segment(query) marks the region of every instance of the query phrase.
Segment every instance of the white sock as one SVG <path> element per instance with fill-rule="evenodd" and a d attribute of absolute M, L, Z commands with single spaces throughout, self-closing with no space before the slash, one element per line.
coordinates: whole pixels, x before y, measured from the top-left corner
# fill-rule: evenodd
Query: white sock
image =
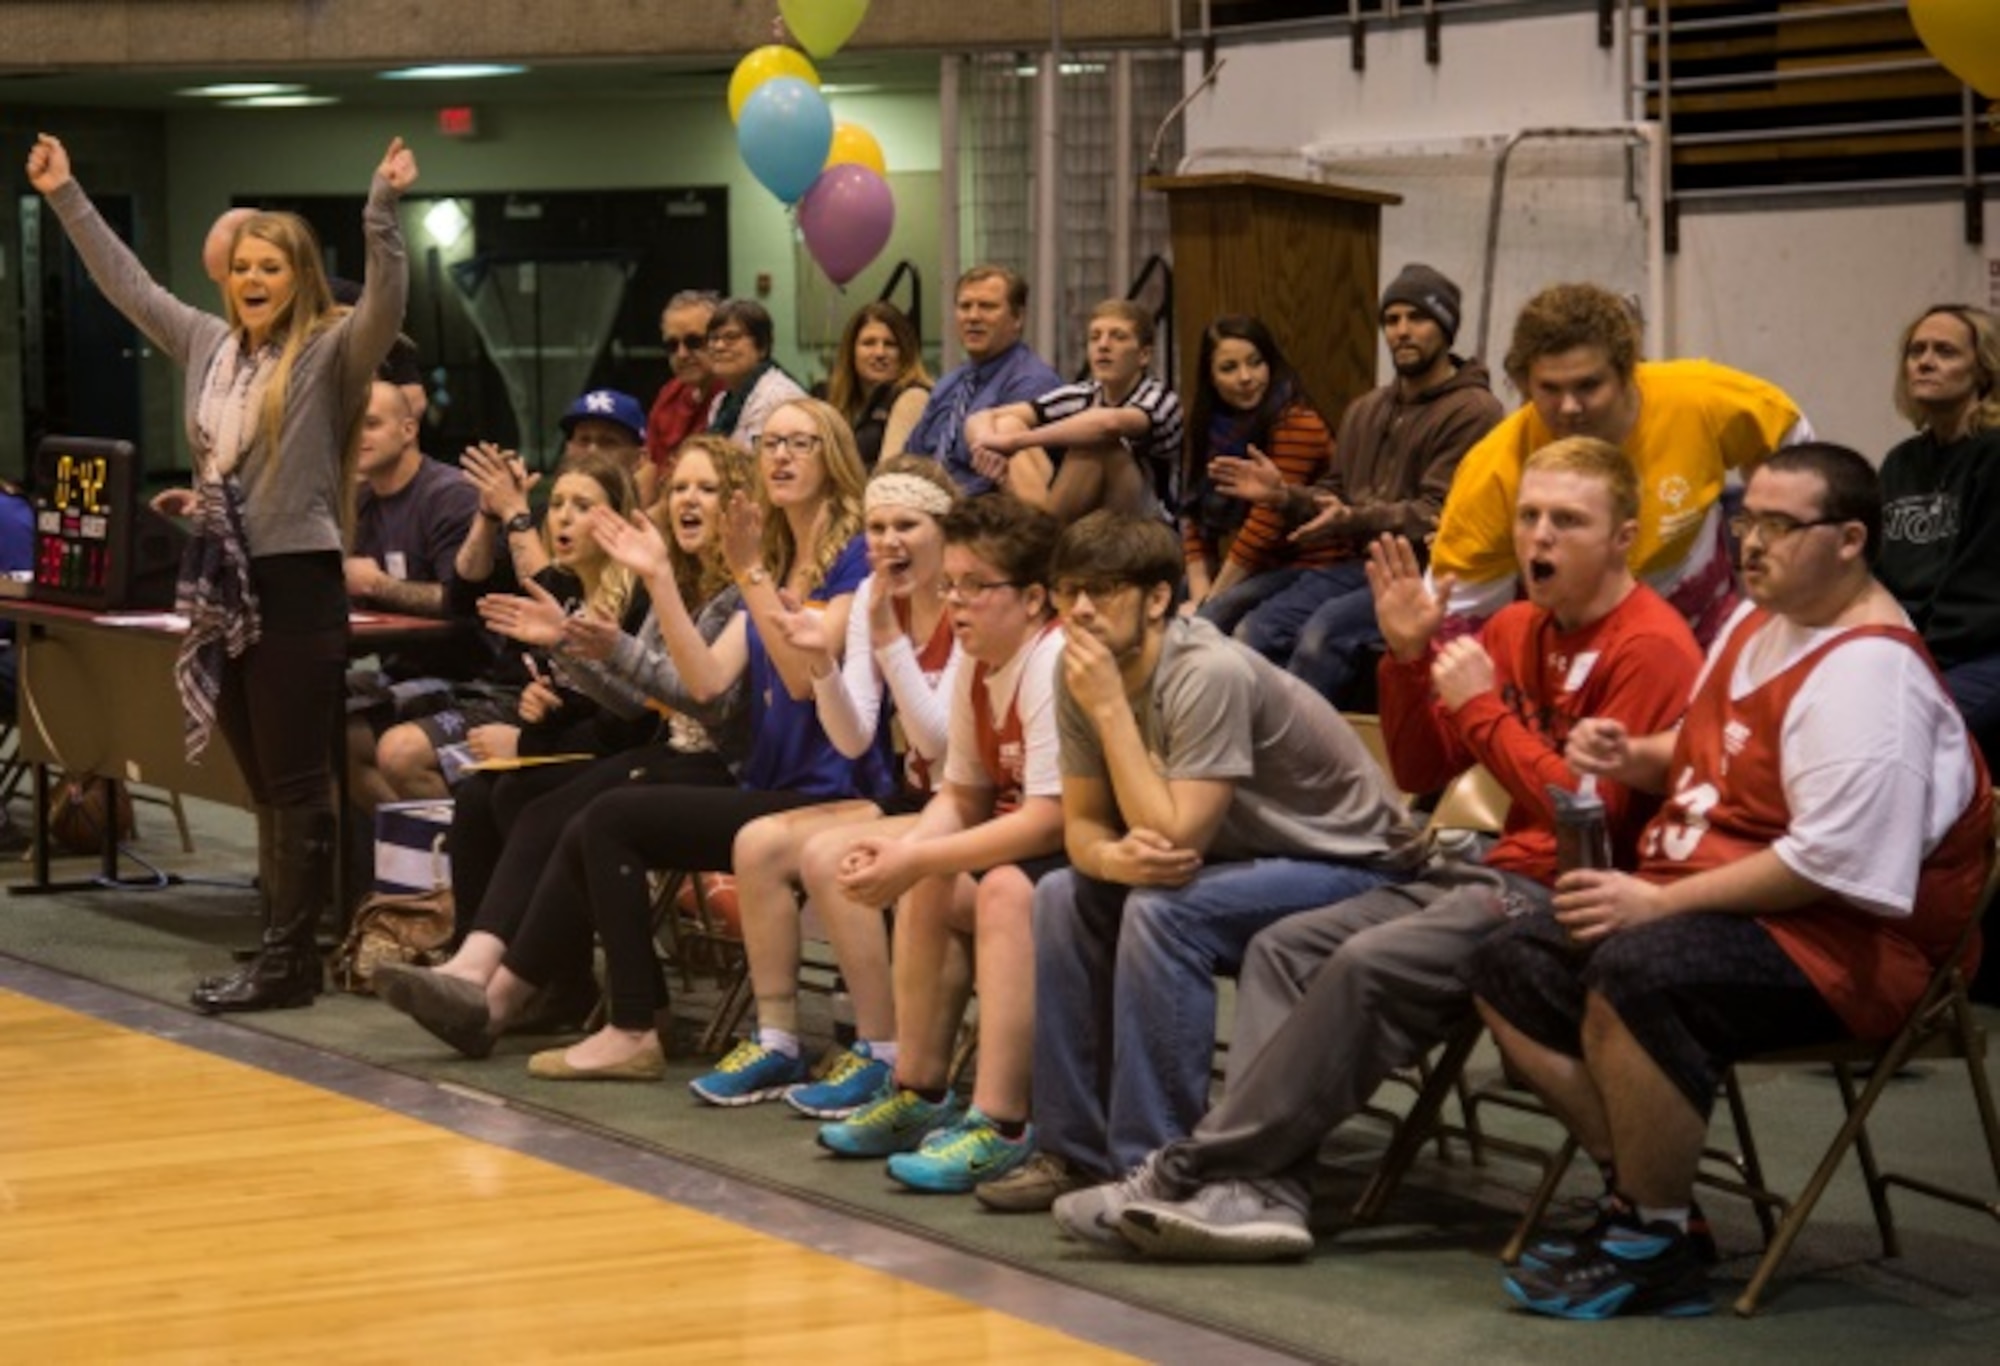
<path fill-rule="evenodd" d="M 781 1030 L 765 1028 L 760 1026 L 757 1032 L 758 1043 L 767 1050 L 782 1054 L 791 1058 L 797 1058 L 800 1054 L 800 1042 L 796 1033 Z"/>
<path fill-rule="evenodd" d="M 871 1058 L 887 1065 L 893 1070 L 898 1058 L 898 1048 L 894 1040 L 879 1041 L 875 1040 L 865 1040 Z"/>
<path fill-rule="evenodd" d="M 1690 1214 L 1689 1206 L 1671 1207 L 1649 1207 L 1641 1205 L 1636 1209 L 1642 1226 L 1650 1225 L 1656 1222 L 1664 1222 L 1670 1224 L 1684 1234 L 1687 1230 Z"/>

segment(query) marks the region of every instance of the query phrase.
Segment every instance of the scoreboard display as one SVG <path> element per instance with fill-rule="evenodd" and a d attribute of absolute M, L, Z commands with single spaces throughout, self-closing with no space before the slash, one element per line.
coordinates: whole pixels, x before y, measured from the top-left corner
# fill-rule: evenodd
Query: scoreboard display
<path fill-rule="evenodd" d="M 141 501 L 138 455 L 130 442 L 48 436 L 39 444 L 34 462 L 35 551 L 31 595 L 35 600 L 101 610 L 170 605 L 180 537 L 177 529 Z"/>

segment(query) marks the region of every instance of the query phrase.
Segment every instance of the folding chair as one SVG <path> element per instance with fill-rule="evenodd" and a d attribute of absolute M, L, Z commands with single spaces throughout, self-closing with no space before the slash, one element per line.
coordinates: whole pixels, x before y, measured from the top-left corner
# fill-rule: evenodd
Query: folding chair
<path fill-rule="evenodd" d="M 1845 1041 L 1745 1058 L 1739 1066 L 1788 1065 L 1831 1067 L 1847 1116 L 1799 1196 L 1788 1198 L 1767 1185 L 1736 1068 L 1726 1074 L 1721 1095 L 1730 1112 L 1740 1153 L 1708 1147 L 1702 1157 L 1726 1170 L 1701 1170 L 1696 1183 L 1752 1201 L 1767 1242 L 1759 1265 L 1733 1307 L 1740 1316 L 1754 1316 L 1764 1294 L 1851 1147 L 1857 1155 L 1886 1258 L 1900 1256 L 1900 1245 L 1888 1199 L 1889 1188 L 1899 1187 L 2000 1218 L 2000 1198 L 1982 1198 L 1911 1175 L 1882 1171 L 1865 1124 L 1885 1089 L 1907 1063 L 1918 1058 L 1963 1059 L 1994 1175 L 1996 1195 L 2000 1195 L 2000 1126 L 1985 1068 L 1986 1034 L 1972 1013 L 1963 963 L 2000 883 L 2000 861 L 1996 861 L 1965 930 L 1938 968 L 1901 1030 L 1888 1042 Z M 1541 1220 L 1562 1173 L 1558 1166 L 1537 1191 L 1503 1260 L 1517 1260 L 1527 1232 Z M 1547 1113 L 1531 1100 L 1516 1100 L 1517 1107 Z M 1996 808 L 1994 839 L 2000 853 L 2000 808 Z M 1577 1148 L 1573 1139 L 1565 1144 L 1562 1168 Z M 1856 1091 L 1863 1071 L 1867 1082 Z"/>
<path fill-rule="evenodd" d="M 1919 1057 L 1964 1060 L 1994 1177 L 1996 1195 L 2000 1195 L 2000 1127 L 1985 1066 L 1987 1037 L 1972 1012 L 1964 964 L 2000 881 L 2000 861 L 1996 861 L 1972 915 L 1952 951 L 1941 963 L 1901 1031 L 1886 1043 L 1845 1042 L 1748 1058 L 1743 1065 L 1831 1065 L 1847 1116 L 1803 1190 L 1789 1202 L 1765 1186 L 1735 1068 L 1727 1076 L 1724 1089 L 1744 1149 L 1741 1186 L 1723 1179 L 1705 1177 L 1703 1184 L 1741 1194 L 1757 1203 L 1760 1212 L 1772 1207 L 1784 1211 L 1755 1271 L 1733 1308 L 1741 1316 L 1755 1315 L 1763 1295 L 1851 1147 L 1856 1151 L 1886 1258 L 1902 1255 L 1888 1196 L 1889 1188 L 1900 1187 L 2000 1219 L 2000 1199 L 1978 1196 L 1911 1175 L 1882 1171 L 1865 1125 L 1883 1091 L 1907 1063 Z M 2000 806 L 1995 808 L 1995 850 L 2000 853 Z M 1857 1068 L 1866 1068 L 1866 1083 L 1856 1094 Z"/>
<path fill-rule="evenodd" d="M 1484 1030 L 1475 1015 L 1463 1023 L 1441 1046 L 1435 1057 L 1391 1078 L 1417 1092 L 1409 1109 L 1402 1117 L 1371 1104 L 1361 1113 L 1392 1125 L 1391 1139 L 1382 1159 L 1352 1210 L 1356 1222 L 1376 1221 L 1426 1142 L 1436 1140 L 1441 1160 L 1449 1160 L 1448 1137 L 1466 1138 L 1475 1163 L 1481 1163 L 1488 1147 L 1549 1165 L 1550 1157 L 1545 1151 L 1484 1133 L 1478 1124 L 1475 1097 L 1466 1093 L 1462 1071 Z M 1502 828 L 1511 799 L 1490 772 L 1477 765 L 1457 777 L 1443 792 L 1426 828 L 1435 836 L 1449 832 L 1495 834 Z M 1463 1121 L 1457 1126 L 1442 1125 L 1440 1118 L 1446 1098 L 1457 1095 Z"/>

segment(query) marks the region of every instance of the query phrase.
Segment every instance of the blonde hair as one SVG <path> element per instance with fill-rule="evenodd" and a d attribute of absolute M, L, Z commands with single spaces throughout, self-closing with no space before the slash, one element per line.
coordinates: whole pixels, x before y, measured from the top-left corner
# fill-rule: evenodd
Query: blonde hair
<path fill-rule="evenodd" d="M 1619 447 L 1595 437 L 1575 436 L 1554 441 L 1531 454 L 1523 466 L 1523 474 L 1540 470 L 1569 473 L 1602 481 L 1610 497 L 1615 521 L 1620 523 L 1638 519 L 1641 497 L 1638 477 L 1630 459 Z"/>
<path fill-rule="evenodd" d="M 1967 434 L 2000 428 L 2000 395 L 1995 394 L 1996 378 L 2000 376 L 2000 328 L 1991 312 L 1961 304 L 1941 304 L 1925 309 L 1902 330 L 1897 349 L 1897 375 L 1893 391 L 1896 410 L 1919 430 L 1928 429 L 1928 415 L 1912 400 L 1908 387 L 1907 352 L 1918 326 L 1933 316 L 1944 315 L 1956 318 L 1968 328 L 1972 339 L 1972 352 L 1978 375 L 1976 394 L 1978 399 L 1968 418 Z"/>
<path fill-rule="evenodd" d="M 636 486 L 626 463 L 608 454 L 594 449 L 564 458 L 557 468 L 551 487 L 570 475 L 585 478 L 597 484 L 604 494 L 607 506 L 621 518 L 627 517 L 637 504 Z M 585 606 L 614 622 L 620 622 L 636 588 L 636 579 L 626 567 L 613 563 L 599 550 L 590 570 L 577 572 L 585 591 Z M 544 551 L 553 558 L 555 545 L 546 517 L 538 530 Z"/>
<path fill-rule="evenodd" d="M 246 237 L 266 242 L 285 256 L 294 276 L 293 294 L 274 316 L 270 337 L 280 345 L 278 362 L 264 395 L 259 427 L 268 457 L 274 461 L 280 456 L 282 423 L 290 381 L 305 344 L 347 312 L 335 306 L 316 235 L 303 218 L 289 212 L 259 211 L 242 220 L 230 242 L 231 273 L 236 251 Z M 233 331 L 243 327 L 232 290 L 224 290 L 225 317 Z"/>
<path fill-rule="evenodd" d="M 867 478 L 850 426 L 837 410 L 822 400 L 800 397 L 779 405 L 773 413 L 795 408 L 808 416 L 821 440 L 821 455 L 826 471 L 828 508 L 812 563 L 806 567 L 801 586 L 810 594 L 824 582 L 828 570 L 853 538 L 862 531 L 864 490 Z M 797 550 L 788 520 L 772 505 L 761 472 L 757 482 L 757 497 L 764 515 L 763 544 L 765 567 L 781 583 L 790 576 Z"/>

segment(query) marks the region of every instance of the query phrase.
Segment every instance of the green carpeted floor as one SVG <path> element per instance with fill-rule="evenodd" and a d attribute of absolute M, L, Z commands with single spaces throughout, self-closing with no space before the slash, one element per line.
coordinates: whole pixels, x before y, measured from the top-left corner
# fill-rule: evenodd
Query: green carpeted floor
<path fill-rule="evenodd" d="M 1509 1311 L 1493 1256 L 1525 1201 L 1530 1169 L 1500 1157 L 1481 1169 L 1426 1154 L 1380 1227 L 1345 1229 L 1338 1213 L 1354 1200 L 1383 1132 L 1360 1120 L 1329 1141 L 1320 1250 L 1306 1265 L 1246 1268 L 1165 1267 L 1109 1258 L 1060 1240 L 1047 1217 L 989 1215 L 968 1198 L 924 1197 L 900 1190 L 872 1163 L 836 1162 L 813 1145 L 813 1125 L 779 1104 L 729 1112 L 696 1104 L 684 1086 L 704 1060 L 676 1060 L 664 1085 L 567 1085 L 528 1078 L 524 1058 L 548 1039 L 510 1039 L 485 1063 L 457 1059 L 408 1022 L 368 998 L 329 997 L 313 1009 L 242 1018 L 240 1024 L 566 1118 L 651 1148 L 1048 1275 L 1315 1356 L 1354 1362 L 1597 1360 L 1605 1351 L 1643 1362 L 1694 1353 L 1711 1362 L 1814 1358 L 1823 1363 L 1906 1359 L 1992 1361 L 2000 1335 L 2000 1229 L 1991 1220 L 1910 1197 L 1898 1201 L 1906 1256 L 1882 1262 L 1859 1183 L 1846 1173 L 1829 1193 L 1763 1317 L 1744 1323 L 1724 1311 L 1707 1320 L 1568 1325 Z M 189 982 L 223 963 L 227 945 L 248 939 L 254 904 L 248 890 L 192 885 L 156 891 L 7 899 L 0 907 L 0 952 L 171 1003 L 183 1002 Z M 1938 1068 L 1896 1083 L 1874 1129 L 1891 1161 L 1978 1188 L 1983 1151 L 1964 1076 Z M 1829 1078 L 1791 1071 L 1752 1077 L 1750 1102 L 1769 1169 L 1800 1182 L 1837 1122 L 1838 1100 Z M 194 802 L 198 853 L 181 855 L 157 814 L 143 813 L 141 853 L 188 875 L 240 876 L 250 863 L 250 823 L 242 814 Z M 1717 1298 L 1724 1306 L 1753 1266 L 1757 1228 L 1741 1203 L 1717 1196 L 1708 1201 L 1725 1251 Z M 1541 1138 L 1548 1126 L 1522 1120 L 1519 1135 Z M 1475 1059 L 1473 1073 L 1491 1076 L 1491 1055 Z"/>

